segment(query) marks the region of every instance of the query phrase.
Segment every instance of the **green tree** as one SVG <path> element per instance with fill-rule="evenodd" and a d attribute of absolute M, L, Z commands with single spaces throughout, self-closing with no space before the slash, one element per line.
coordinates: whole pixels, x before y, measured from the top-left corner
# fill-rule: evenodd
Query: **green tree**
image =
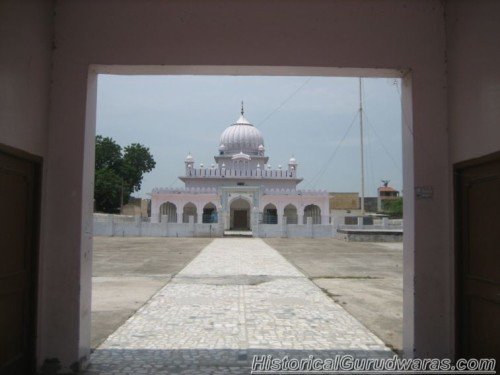
<path fill-rule="evenodd" d="M 138 143 L 134 143 L 122 149 L 112 138 L 96 135 L 95 163 L 95 182 L 94 195 L 96 210 L 111 213 L 115 213 L 119 211 L 123 199 L 124 204 L 128 203 L 131 194 L 135 191 L 140 190 L 144 173 L 150 172 L 155 166 L 155 162 L 148 148 Z"/>
<path fill-rule="evenodd" d="M 148 148 L 136 143 L 134 143 L 124 148 L 122 172 L 122 176 L 132 190 L 136 191 L 140 190 L 143 177 L 143 174 L 149 172 L 154 168 L 156 164 Z"/>
<path fill-rule="evenodd" d="M 111 138 L 107 137 L 103 137 L 100 135 L 96 135 L 95 156 L 95 170 L 110 169 L 116 171 L 120 171 L 122 160 L 122 150 L 120 146 Z"/>
<path fill-rule="evenodd" d="M 386 200 L 382 202 L 383 204 L 382 206 L 383 212 L 390 214 L 391 216 L 401 218 L 403 214 L 403 199 L 402 197 L 398 197 L 398 198 L 390 200 Z"/>
<path fill-rule="evenodd" d="M 95 203 L 95 209 L 100 212 L 115 213 L 119 212 L 121 202 L 122 178 L 116 174 L 113 170 L 106 168 L 105 169 L 97 170 L 95 172 L 94 197 Z"/>

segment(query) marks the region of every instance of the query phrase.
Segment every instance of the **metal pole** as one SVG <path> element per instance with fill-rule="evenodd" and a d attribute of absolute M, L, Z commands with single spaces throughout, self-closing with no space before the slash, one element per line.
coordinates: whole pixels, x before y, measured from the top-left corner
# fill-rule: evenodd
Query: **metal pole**
<path fill-rule="evenodd" d="M 359 101 L 360 105 L 359 109 L 360 113 L 360 138 L 361 160 L 361 215 L 365 215 L 365 204 L 364 200 L 365 196 L 364 171 L 364 151 L 363 128 L 363 113 L 362 90 L 362 79 L 360 76 L 359 81 Z"/>
<path fill-rule="evenodd" d="M 120 214 L 123 214 L 123 204 L 124 196 L 123 198 L 124 192 L 124 181 L 122 177 L 121 186 L 121 195 L 120 210 Z"/>

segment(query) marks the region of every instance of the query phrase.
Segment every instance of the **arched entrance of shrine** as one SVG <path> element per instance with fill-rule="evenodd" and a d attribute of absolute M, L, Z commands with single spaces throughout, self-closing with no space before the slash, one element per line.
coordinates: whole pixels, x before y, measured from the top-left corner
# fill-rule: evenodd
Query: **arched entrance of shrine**
<path fill-rule="evenodd" d="M 242 198 L 237 198 L 231 202 L 230 207 L 230 230 L 251 230 L 251 208 L 250 203 L 246 200 Z"/>

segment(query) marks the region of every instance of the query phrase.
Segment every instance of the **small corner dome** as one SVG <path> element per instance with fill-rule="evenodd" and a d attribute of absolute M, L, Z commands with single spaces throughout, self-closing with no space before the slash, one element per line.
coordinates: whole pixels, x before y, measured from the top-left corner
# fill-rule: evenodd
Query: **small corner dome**
<path fill-rule="evenodd" d="M 294 157 L 293 155 L 289 160 L 289 164 L 292 165 L 296 165 L 297 163 L 295 158 Z"/>
<path fill-rule="evenodd" d="M 190 152 L 186 157 L 185 160 L 185 162 L 194 162 L 194 159 L 192 155 L 191 154 Z"/>
<path fill-rule="evenodd" d="M 260 151 L 264 151 L 265 149 L 263 145 L 261 143 L 258 147 L 259 152 Z"/>
<path fill-rule="evenodd" d="M 220 151 L 224 151 L 225 149 L 225 148 L 224 144 L 220 144 L 219 149 Z"/>

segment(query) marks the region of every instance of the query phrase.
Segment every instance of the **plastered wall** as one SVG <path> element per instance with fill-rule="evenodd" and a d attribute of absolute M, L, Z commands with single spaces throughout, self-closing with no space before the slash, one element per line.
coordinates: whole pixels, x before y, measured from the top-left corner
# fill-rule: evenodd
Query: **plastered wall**
<path fill-rule="evenodd" d="M 405 212 L 414 212 L 413 216 L 405 218 L 404 289 L 404 348 L 406 356 L 435 357 L 452 356 L 454 347 L 452 213 L 451 164 L 499 150 L 499 73 L 498 25 L 499 3 L 494 1 L 449 1 L 446 10 L 439 0 L 320 0 L 298 1 L 272 0 L 266 2 L 217 0 L 134 1 L 126 0 L 82 1 L 56 1 L 54 11 L 50 1 L 4 1 L 0 2 L 0 100 L 0 142 L 45 157 L 44 193 L 43 197 L 38 361 L 40 366 L 47 357 L 60 359 L 63 371 L 89 357 L 93 166 L 96 72 L 127 73 L 283 74 L 393 75 L 402 75 Z M 432 199 L 416 199 L 414 189 L 421 186 L 432 187 Z M 51 38 L 53 20 L 55 39 Z"/>
<path fill-rule="evenodd" d="M 86 292 L 90 289 L 92 206 L 92 180 L 91 171 L 93 163 L 93 121 L 95 101 L 95 75 L 99 70 L 114 73 L 186 73 L 186 66 L 205 66 L 195 72 L 255 74 L 312 74 L 306 67 L 326 67 L 331 74 L 350 75 L 404 74 L 403 83 L 405 166 L 405 212 L 415 212 L 414 217 L 405 221 L 405 349 L 408 356 L 448 356 L 453 354 L 452 321 L 449 213 L 450 177 L 446 172 L 449 166 L 447 144 L 444 12 L 441 1 L 362 0 L 312 1 L 292 1 L 273 0 L 264 2 L 215 0 L 205 1 L 150 1 L 146 2 L 109 0 L 99 2 L 77 1 L 57 1 L 56 8 L 49 141 L 50 146 L 47 202 L 63 199 L 66 205 L 47 208 L 44 217 L 47 223 L 45 247 L 51 251 L 49 263 L 53 272 L 46 272 L 45 287 L 53 289 L 43 295 L 44 312 L 41 323 L 44 340 L 39 353 L 39 360 L 56 355 L 66 365 L 79 360 L 84 362 L 88 352 L 90 297 Z M 414 185 L 433 186 L 433 200 L 413 201 Z M 66 301 L 68 307 L 62 319 L 57 319 L 60 305 Z M 58 290 L 56 284 L 65 279 L 65 290 Z"/>
<path fill-rule="evenodd" d="M 0 143 L 12 147 L 17 148 L 38 156 L 45 156 L 47 151 L 51 45 L 52 29 L 52 3 L 48 1 L 29 1 L 1 0 L 0 5 Z"/>
<path fill-rule="evenodd" d="M 446 8 L 447 20 L 448 98 L 451 162 L 458 162 L 492 153 L 500 150 L 500 44 L 500 2 L 491 0 L 473 1 L 458 0 L 449 2 Z"/>

